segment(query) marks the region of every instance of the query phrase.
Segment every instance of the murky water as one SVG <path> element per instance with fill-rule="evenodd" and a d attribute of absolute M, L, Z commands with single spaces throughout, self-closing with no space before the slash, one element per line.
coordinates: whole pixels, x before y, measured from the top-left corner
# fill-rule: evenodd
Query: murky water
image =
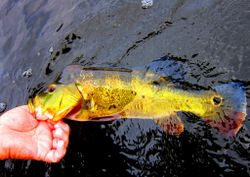
<path fill-rule="evenodd" d="M 147 9 L 142 9 L 140 0 L 110 0 L 106 1 L 96 0 L 63 0 L 9 1 L 5 0 L 0 2 L 0 74 L 1 88 L 0 101 L 7 104 L 7 109 L 26 103 L 28 97 L 46 87 L 62 70 L 68 64 L 77 63 L 85 66 L 98 65 L 119 66 L 131 68 L 148 66 L 152 70 L 167 76 L 183 80 L 194 85 L 210 86 L 220 81 L 230 81 L 234 79 L 249 82 L 250 70 L 250 24 L 249 20 L 250 12 L 250 3 L 246 0 L 235 1 L 231 0 L 224 1 L 202 0 L 154 1 L 153 6 Z M 165 135 L 153 122 L 140 120 L 121 120 L 110 123 L 83 123 L 67 121 L 71 127 L 70 144 L 66 155 L 62 162 L 57 164 L 49 164 L 33 161 L 8 160 L 0 162 L 0 176 L 40 176 L 44 177 L 65 176 L 191 176 L 200 176 L 206 174 L 210 176 L 250 176 L 250 141 L 249 116 L 236 138 L 232 140 L 225 138 L 208 127 L 203 122 L 184 118 L 189 115 L 181 115 L 185 121 L 185 132 L 179 137 Z M 163 59 L 152 61 L 167 55 L 172 56 L 170 61 Z M 247 91 L 249 96 L 249 85 Z"/>

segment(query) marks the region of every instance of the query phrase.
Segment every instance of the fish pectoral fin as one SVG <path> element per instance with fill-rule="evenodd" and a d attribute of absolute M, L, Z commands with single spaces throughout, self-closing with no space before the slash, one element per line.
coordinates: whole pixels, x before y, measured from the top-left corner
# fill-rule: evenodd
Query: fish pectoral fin
<path fill-rule="evenodd" d="M 169 113 L 171 114 L 167 114 L 164 116 L 156 118 L 154 118 L 154 121 L 163 129 L 166 134 L 171 135 L 180 135 L 184 130 L 184 125 L 183 123 L 176 113 Z"/>

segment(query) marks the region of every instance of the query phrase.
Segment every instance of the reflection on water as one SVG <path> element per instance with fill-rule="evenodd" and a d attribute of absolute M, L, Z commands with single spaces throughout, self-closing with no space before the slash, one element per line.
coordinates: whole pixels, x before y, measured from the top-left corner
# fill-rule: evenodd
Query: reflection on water
<path fill-rule="evenodd" d="M 52 1 L 42 0 L 24 1 L 1 1 L 0 6 L 0 72 L 1 88 L 0 102 L 7 103 L 7 109 L 21 104 L 25 104 L 28 97 L 47 87 L 58 75 L 66 65 L 75 63 L 87 66 L 97 65 L 118 66 L 133 68 L 140 66 L 176 80 L 184 81 L 191 86 L 209 87 L 221 81 L 242 80 L 246 85 L 249 105 L 249 84 L 250 64 L 248 59 L 250 51 L 248 30 L 250 26 L 248 18 L 250 13 L 249 2 L 237 1 L 205 1 L 201 3 L 197 1 L 154 1 L 154 5 L 147 9 L 141 9 L 141 1 L 126 1 L 110 0 L 106 1 L 92 0 L 79 1 L 75 0 Z M 80 123 L 66 120 L 71 126 L 70 144 L 65 158 L 59 164 L 49 164 L 32 161 L 8 160 L 0 162 L 0 176 L 72 176 L 200 176 L 206 174 L 210 176 L 249 176 L 250 172 L 249 148 L 250 144 L 249 116 L 247 116 L 245 124 L 235 139 L 229 139 L 222 136 L 203 122 L 188 114 L 180 113 L 185 125 L 185 132 L 178 137 L 165 135 L 162 131 L 153 121 L 133 120 L 121 120 L 110 123 Z M 28 77 L 22 76 L 29 68 L 33 73 Z M 167 57 L 152 61 L 166 55 L 175 55 L 169 59 Z"/>

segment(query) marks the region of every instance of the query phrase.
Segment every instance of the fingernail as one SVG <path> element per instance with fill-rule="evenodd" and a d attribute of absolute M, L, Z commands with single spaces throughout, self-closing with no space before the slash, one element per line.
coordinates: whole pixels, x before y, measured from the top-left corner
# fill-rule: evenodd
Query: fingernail
<path fill-rule="evenodd" d="M 63 132 L 61 128 L 59 128 L 54 131 L 56 131 L 55 134 L 59 136 L 61 136 Z"/>
<path fill-rule="evenodd" d="M 59 146 L 57 147 L 63 147 L 64 145 L 64 141 L 63 140 L 59 140 L 57 145 Z"/>

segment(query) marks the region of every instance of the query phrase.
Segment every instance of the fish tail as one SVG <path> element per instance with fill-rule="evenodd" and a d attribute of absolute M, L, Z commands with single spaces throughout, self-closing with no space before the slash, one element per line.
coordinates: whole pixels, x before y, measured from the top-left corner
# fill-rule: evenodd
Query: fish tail
<path fill-rule="evenodd" d="M 213 127 L 219 131 L 229 135 L 230 136 L 235 136 L 242 126 L 244 122 L 246 115 L 246 95 L 244 85 L 240 82 L 231 82 L 229 83 L 219 84 L 213 87 L 213 88 L 218 94 L 222 96 L 222 105 L 214 109 L 214 113 L 208 116 L 205 116 L 204 119 L 211 127 Z"/>

